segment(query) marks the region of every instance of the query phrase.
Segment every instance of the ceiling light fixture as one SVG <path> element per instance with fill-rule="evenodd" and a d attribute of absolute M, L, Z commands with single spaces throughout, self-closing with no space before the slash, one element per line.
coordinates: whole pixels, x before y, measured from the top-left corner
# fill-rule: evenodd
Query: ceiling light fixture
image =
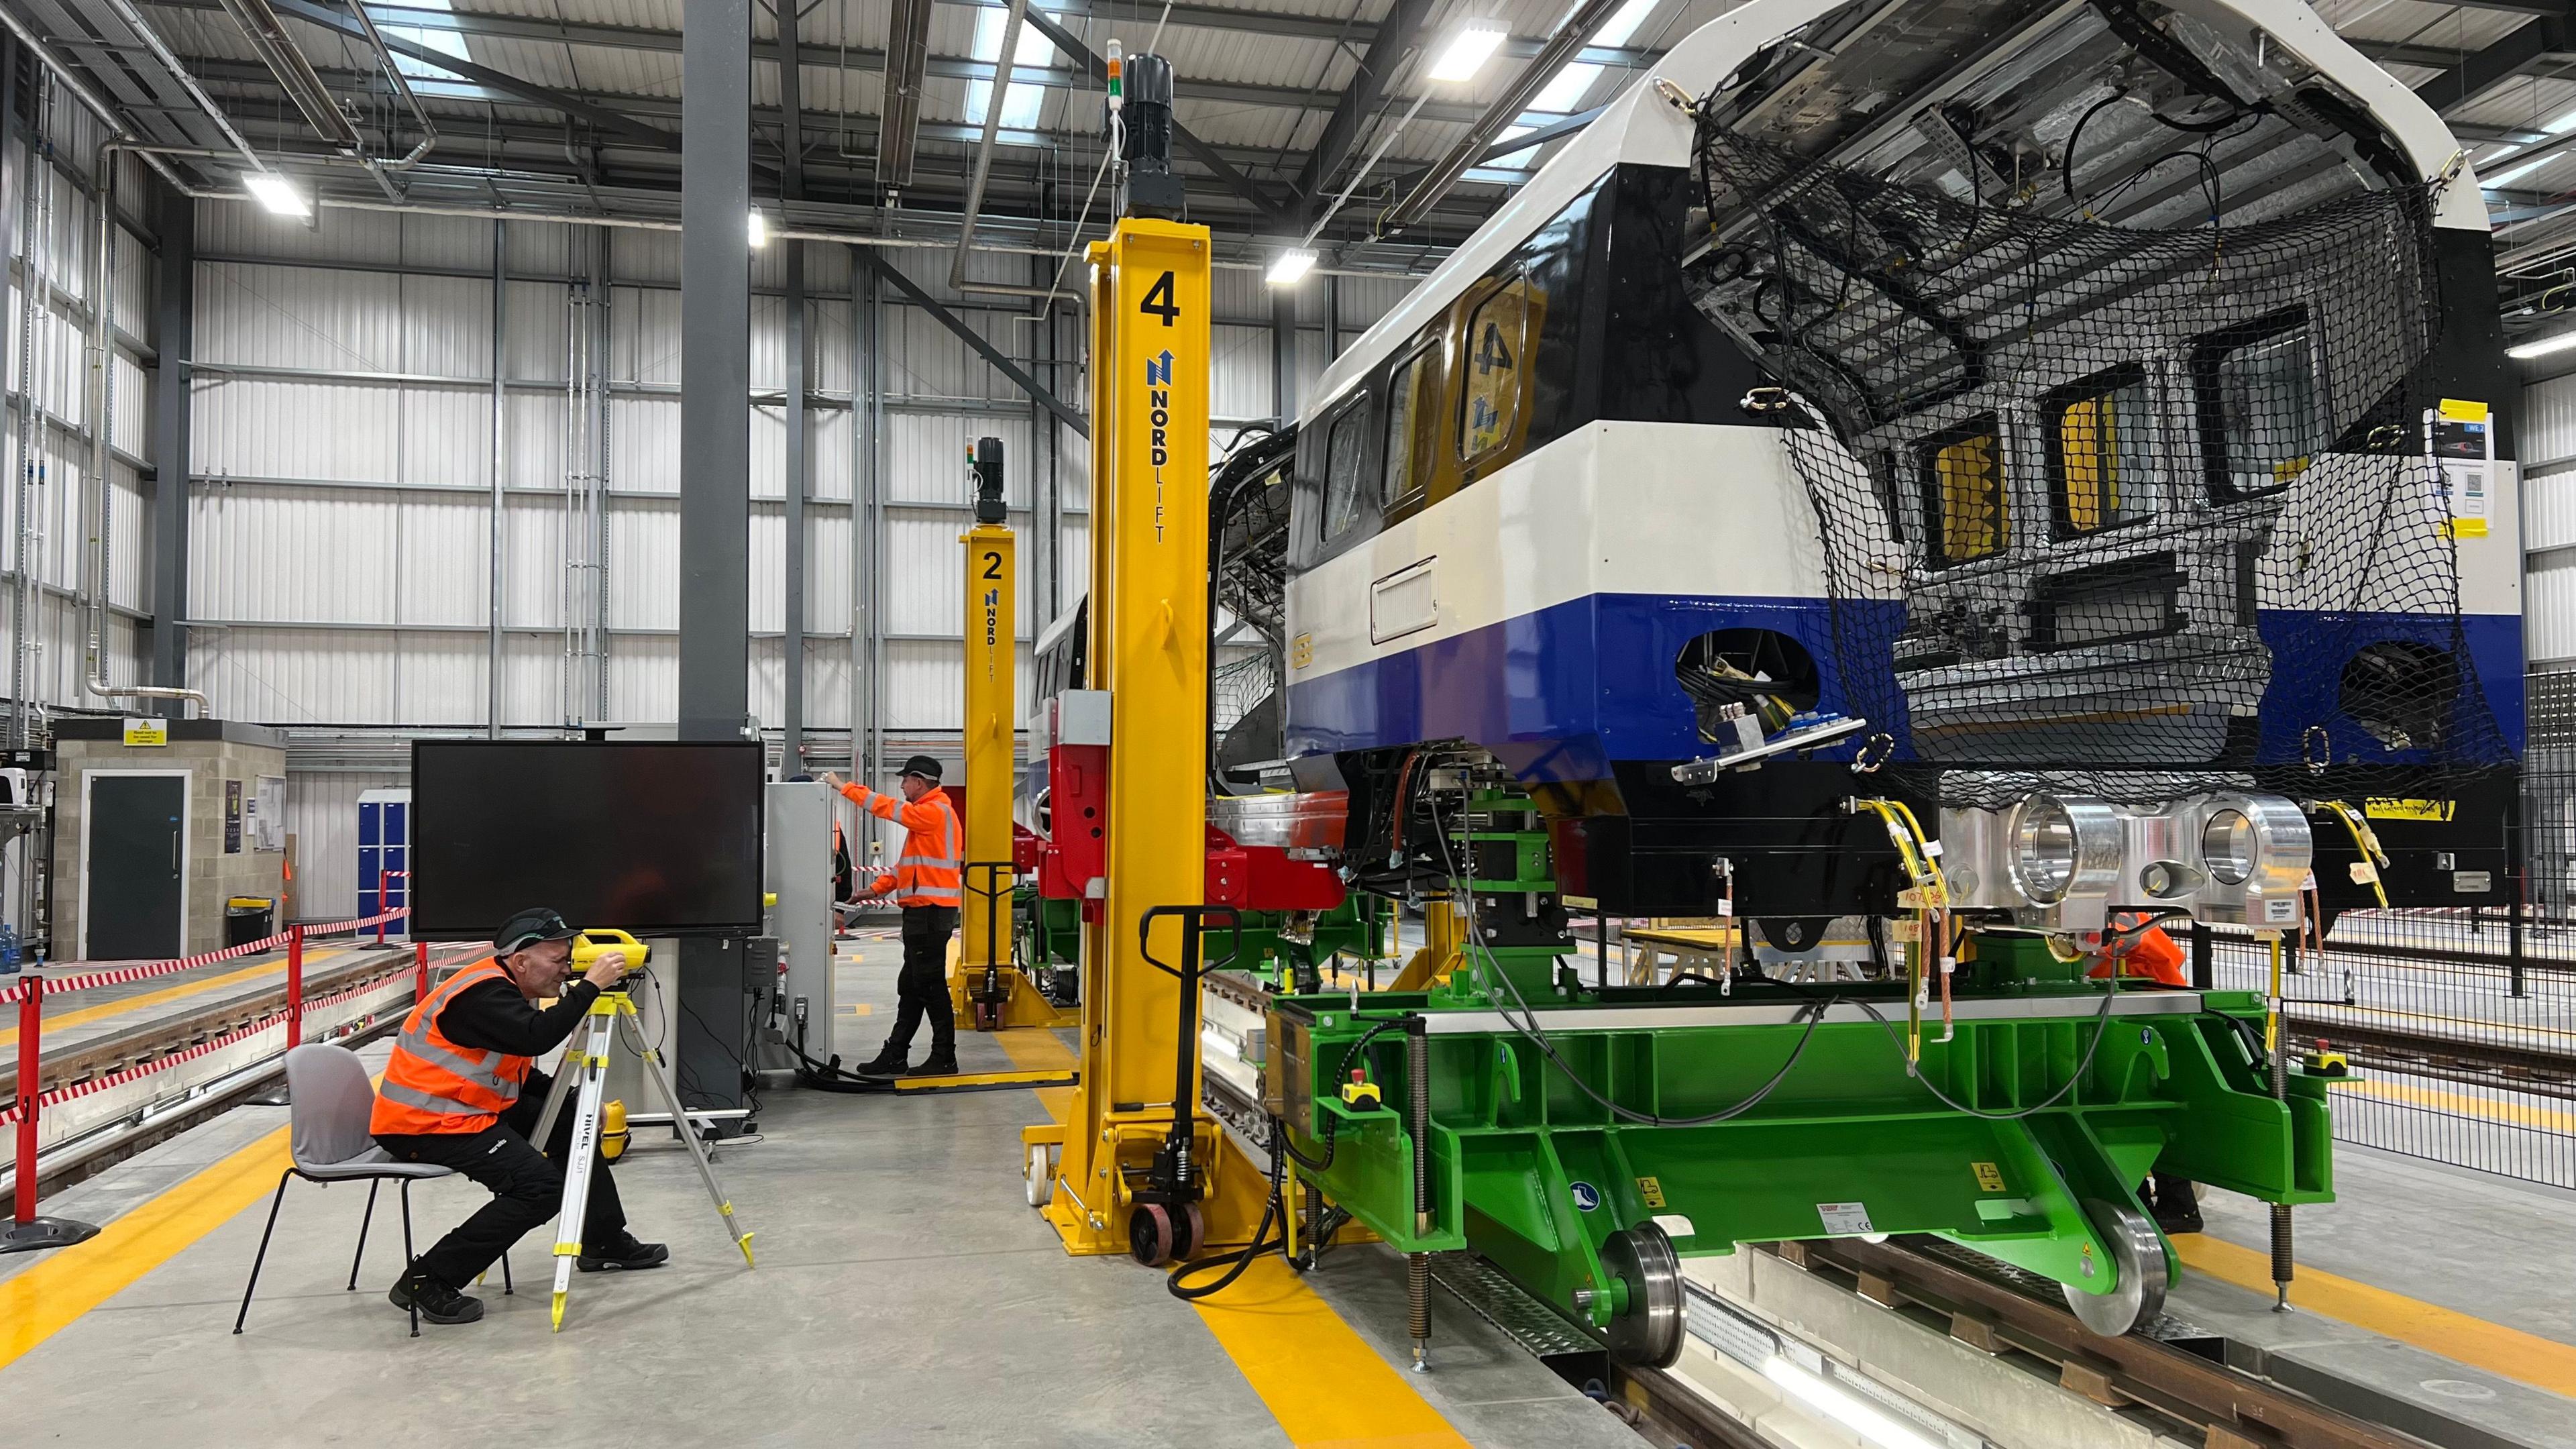
<path fill-rule="evenodd" d="M 243 174 L 243 181 L 246 189 L 265 209 L 275 214 L 302 219 L 312 216 L 312 208 L 305 196 L 286 178 L 275 173 L 262 171 Z"/>
<path fill-rule="evenodd" d="M 751 248 L 758 249 L 765 246 L 769 238 L 768 225 L 764 214 L 755 207 L 748 214 L 748 241 Z"/>
<path fill-rule="evenodd" d="M 2507 357 L 2517 360 L 2525 360 L 2549 355 L 2576 348 L 2576 328 L 2540 339 L 2508 348 Z"/>
<path fill-rule="evenodd" d="M 1507 39 L 1507 32 L 1498 22 L 1487 20 L 1469 21 L 1454 31 L 1430 66 L 1427 78 L 1433 82 L 1462 83 L 1471 80 Z"/>
<path fill-rule="evenodd" d="M 1275 258 L 1267 272 L 1265 279 L 1268 284 L 1275 287 L 1292 286 L 1304 278 L 1316 265 L 1319 256 L 1314 251 L 1301 248 L 1291 248 L 1283 251 Z"/>

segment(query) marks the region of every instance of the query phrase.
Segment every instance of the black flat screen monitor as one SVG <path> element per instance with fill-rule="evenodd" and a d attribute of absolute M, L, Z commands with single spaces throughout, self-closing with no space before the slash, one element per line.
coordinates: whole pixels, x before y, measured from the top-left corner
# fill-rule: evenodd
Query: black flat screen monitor
<path fill-rule="evenodd" d="M 622 928 L 639 936 L 757 931 L 762 919 L 764 757 L 758 742 L 415 741 L 413 748 L 412 872 L 415 933 L 428 937 L 486 937 L 514 912 L 533 906 L 555 907 L 576 928 Z"/>

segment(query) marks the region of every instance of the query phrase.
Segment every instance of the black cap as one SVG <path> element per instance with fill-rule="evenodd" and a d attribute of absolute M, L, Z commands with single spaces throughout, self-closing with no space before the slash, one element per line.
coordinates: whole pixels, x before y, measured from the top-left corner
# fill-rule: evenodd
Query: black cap
<path fill-rule="evenodd" d="M 898 775 L 919 775 L 936 785 L 942 778 L 943 768 L 939 759 L 926 755 L 915 755 L 906 760 Z"/>
<path fill-rule="evenodd" d="M 496 955 L 507 955 L 547 941 L 569 940 L 580 933 L 565 922 L 560 913 L 550 908 L 534 907 L 516 913 L 503 923 L 491 940 Z"/>

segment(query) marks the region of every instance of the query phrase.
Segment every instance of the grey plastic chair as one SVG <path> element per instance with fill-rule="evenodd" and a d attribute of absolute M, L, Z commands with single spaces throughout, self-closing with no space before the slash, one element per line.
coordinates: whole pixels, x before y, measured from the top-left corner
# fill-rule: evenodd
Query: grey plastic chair
<path fill-rule="evenodd" d="M 370 1193 L 347 1288 L 354 1292 L 378 1192 L 384 1179 L 399 1181 L 407 1268 L 415 1258 L 408 1191 L 414 1182 L 454 1175 L 447 1166 L 399 1161 L 373 1140 L 369 1127 L 375 1093 L 365 1068 L 354 1053 L 340 1045 L 317 1043 L 293 1047 L 284 1060 L 290 1107 L 292 1165 L 281 1177 L 233 1332 L 241 1334 L 289 1178 L 299 1177 L 321 1184 L 369 1179 Z M 507 1253 L 500 1260 L 506 1293 L 512 1291 Z M 417 1305 L 411 1312 L 411 1336 L 419 1336 Z"/>

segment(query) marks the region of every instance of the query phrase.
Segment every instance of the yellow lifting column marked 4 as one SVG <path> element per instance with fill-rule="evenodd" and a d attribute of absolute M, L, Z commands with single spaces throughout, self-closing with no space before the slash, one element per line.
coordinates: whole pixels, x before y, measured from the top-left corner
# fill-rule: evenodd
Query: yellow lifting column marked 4
<path fill-rule="evenodd" d="M 1200 1109 L 1195 1030 L 1183 1035 L 1184 983 L 1174 972 L 1192 922 L 1161 913 L 1204 901 L 1208 635 L 1207 594 L 1211 235 L 1206 227 L 1130 215 L 1090 249 L 1094 502 L 1089 664 L 1093 687 L 1109 694 L 1105 898 L 1084 931 L 1082 1071 L 1063 1126 L 1028 1129 L 1023 1137 L 1038 1153 L 1058 1144 L 1045 1210 L 1071 1253 L 1133 1252 L 1149 1261 L 1187 1256 L 1204 1242 L 1248 1237 L 1262 1195 L 1216 1193 L 1217 1127 Z M 1174 1147 L 1186 1148 L 1175 1193 Z"/>
<path fill-rule="evenodd" d="M 975 482 L 975 524 L 960 540 L 965 547 L 963 737 L 966 808 L 963 814 L 962 928 L 951 964 L 949 986 L 955 1011 L 977 1031 L 1057 1024 L 1057 1011 L 1012 964 L 1013 806 L 1016 777 L 1016 538 L 1007 524 L 1003 440 L 984 436 L 968 455 Z"/>

